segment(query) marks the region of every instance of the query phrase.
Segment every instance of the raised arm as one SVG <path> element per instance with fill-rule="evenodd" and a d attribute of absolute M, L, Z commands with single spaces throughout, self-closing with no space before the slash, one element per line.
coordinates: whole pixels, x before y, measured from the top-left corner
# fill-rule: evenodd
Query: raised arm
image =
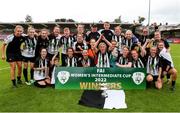
<path fill-rule="evenodd" d="M 95 44 L 95 47 L 97 47 L 97 46 L 101 40 L 103 35 L 101 35 L 98 39 Z"/>
<path fill-rule="evenodd" d="M 138 48 L 139 47 L 141 51 L 140 55 L 143 57 L 146 55 L 146 50 L 142 47 L 140 41 L 138 44 Z"/>
<path fill-rule="evenodd" d="M 53 57 L 51 61 L 51 64 L 54 65 L 54 61 L 56 57 L 58 54 L 57 52 Z"/>
<path fill-rule="evenodd" d="M 102 40 L 104 40 L 106 44 L 110 47 L 113 45 L 102 35 Z"/>

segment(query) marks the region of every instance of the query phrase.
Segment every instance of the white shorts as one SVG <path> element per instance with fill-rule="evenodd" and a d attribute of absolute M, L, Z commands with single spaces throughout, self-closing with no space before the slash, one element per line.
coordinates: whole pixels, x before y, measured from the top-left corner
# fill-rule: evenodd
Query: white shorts
<path fill-rule="evenodd" d="M 42 74 L 39 73 L 39 71 L 34 71 L 34 80 L 41 80 L 45 79 L 45 77 L 44 73 Z"/>

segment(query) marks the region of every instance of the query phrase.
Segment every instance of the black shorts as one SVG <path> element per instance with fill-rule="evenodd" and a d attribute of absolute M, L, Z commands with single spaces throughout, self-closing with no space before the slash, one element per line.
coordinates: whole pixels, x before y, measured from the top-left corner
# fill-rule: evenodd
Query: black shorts
<path fill-rule="evenodd" d="M 52 59 L 54 55 L 55 54 L 52 54 L 48 53 L 47 56 L 49 60 L 53 60 Z M 59 52 L 58 55 L 55 57 L 60 58 L 59 56 Z"/>
<path fill-rule="evenodd" d="M 166 71 L 166 67 L 164 67 L 163 69 L 162 67 L 162 72 L 161 77 L 164 78 L 164 76 L 167 76 L 162 73 L 165 71 Z M 168 73 L 173 67 L 170 67 L 167 72 Z"/>
<path fill-rule="evenodd" d="M 36 59 L 35 57 L 24 57 L 23 55 L 23 62 L 27 62 L 25 63 L 29 62 L 34 63 Z"/>
<path fill-rule="evenodd" d="M 162 68 L 162 72 L 165 71 L 166 71 L 167 66 L 163 66 Z M 170 66 L 167 72 L 171 69 L 174 68 Z"/>
<path fill-rule="evenodd" d="M 21 54 L 17 54 L 7 53 L 6 55 L 7 59 L 6 60 L 7 62 L 11 62 L 22 61 L 22 55 Z"/>

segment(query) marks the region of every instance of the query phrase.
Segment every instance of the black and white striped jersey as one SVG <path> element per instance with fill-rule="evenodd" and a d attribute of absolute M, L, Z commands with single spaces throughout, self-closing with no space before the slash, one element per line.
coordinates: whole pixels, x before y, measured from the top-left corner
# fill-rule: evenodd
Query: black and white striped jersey
<path fill-rule="evenodd" d="M 164 48 L 160 51 L 159 56 L 161 58 L 162 62 L 162 67 L 165 68 L 168 66 L 173 67 L 174 67 L 174 65 L 170 52 L 165 48 Z"/>
<path fill-rule="evenodd" d="M 149 40 L 149 37 L 148 36 L 144 36 L 142 35 L 138 37 L 139 42 L 141 42 L 142 47 L 145 43 L 148 38 Z"/>
<path fill-rule="evenodd" d="M 49 42 L 48 49 L 48 53 L 52 54 L 56 54 L 54 53 L 59 52 L 60 44 L 60 40 L 61 36 L 60 35 L 57 37 L 52 34 L 50 35 L 49 36 Z"/>
<path fill-rule="evenodd" d="M 159 56 L 151 57 L 153 56 L 148 56 L 147 65 L 146 64 L 147 69 L 147 73 L 153 75 L 154 76 L 158 76 L 159 72 L 159 68 L 162 67 L 161 60 Z"/>
<path fill-rule="evenodd" d="M 97 53 L 97 65 L 95 66 L 100 67 L 110 67 L 110 52 L 107 52 L 103 54 L 99 51 Z"/>
<path fill-rule="evenodd" d="M 82 57 L 78 59 L 78 67 L 94 67 L 95 66 L 94 59 L 93 59 L 90 57 L 89 57 L 86 59 L 85 59 Z"/>
<path fill-rule="evenodd" d="M 137 60 L 132 59 L 132 67 L 135 68 L 144 68 L 145 67 L 143 62 L 144 61 L 140 59 L 142 58 L 138 58 Z"/>
<path fill-rule="evenodd" d="M 115 40 L 117 43 L 116 47 L 117 46 L 119 51 L 122 51 L 122 47 L 125 37 L 121 35 L 117 36 L 118 35 L 113 35 L 112 40 Z"/>
<path fill-rule="evenodd" d="M 85 41 L 81 42 L 83 43 L 78 43 L 77 40 L 75 43 L 74 41 L 73 48 L 74 50 L 78 52 L 83 52 L 81 51 L 83 50 L 87 50 L 88 48 L 88 47 Z M 83 56 L 82 55 L 81 53 L 75 53 L 75 56 L 79 58 Z M 81 50 L 81 49 L 82 49 L 82 50 Z"/>
<path fill-rule="evenodd" d="M 77 58 L 73 56 L 74 57 L 70 58 L 67 56 L 66 56 L 64 64 L 62 64 L 62 66 L 67 67 L 77 67 L 78 63 L 78 59 Z"/>
<path fill-rule="evenodd" d="M 131 51 L 133 45 L 138 43 L 140 41 L 135 37 L 134 36 L 130 39 L 124 38 L 123 43 L 123 45 L 127 46 L 127 48 L 128 46 Z"/>
<path fill-rule="evenodd" d="M 60 44 L 62 48 L 62 53 L 65 54 L 66 54 L 67 48 L 72 47 L 73 47 L 74 42 L 76 41 L 74 37 L 72 36 L 67 37 L 63 36 L 62 36 L 60 40 Z"/>
<path fill-rule="evenodd" d="M 132 62 L 132 60 L 129 56 L 127 57 L 123 57 L 123 55 L 121 54 L 119 54 L 116 60 L 116 63 L 119 63 L 121 65 L 126 65 L 130 62 Z"/>
<path fill-rule="evenodd" d="M 48 68 L 50 64 L 48 59 L 43 59 L 39 57 L 38 57 L 35 62 L 34 68 L 44 68 L 42 67 Z M 47 70 L 34 70 L 34 79 L 37 80 L 41 80 L 45 79 L 48 74 Z"/>
<path fill-rule="evenodd" d="M 22 56 L 27 57 L 31 57 L 29 58 L 35 57 L 35 53 L 37 42 L 36 38 L 35 37 L 33 38 L 28 37 L 30 36 L 26 36 L 24 40 L 24 44 L 25 44 L 23 48 L 21 54 L 22 52 Z"/>

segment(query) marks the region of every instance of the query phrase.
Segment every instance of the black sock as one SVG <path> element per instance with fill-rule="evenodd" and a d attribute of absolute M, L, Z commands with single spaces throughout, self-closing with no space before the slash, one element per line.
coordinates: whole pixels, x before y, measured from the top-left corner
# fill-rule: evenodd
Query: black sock
<path fill-rule="evenodd" d="M 24 78 L 26 82 L 28 82 L 28 78 L 27 74 L 27 72 L 28 74 L 27 69 L 24 68 L 23 71 Z"/>
<path fill-rule="evenodd" d="M 31 76 L 31 80 L 35 79 L 34 78 L 34 69 L 31 69 L 30 72 Z"/>
<path fill-rule="evenodd" d="M 170 74 L 168 74 L 166 75 L 167 79 L 170 79 Z"/>
<path fill-rule="evenodd" d="M 21 79 L 21 77 L 19 76 L 17 76 L 17 80 L 20 81 Z"/>
<path fill-rule="evenodd" d="M 175 81 L 172 81 L 172 86 L 175 86 Z"/>
<path fill-rule="evenodd" d="M 14 80 L 11 80 L 13 85 L 16 86 L 16 79 L 12 79 Z"/>

